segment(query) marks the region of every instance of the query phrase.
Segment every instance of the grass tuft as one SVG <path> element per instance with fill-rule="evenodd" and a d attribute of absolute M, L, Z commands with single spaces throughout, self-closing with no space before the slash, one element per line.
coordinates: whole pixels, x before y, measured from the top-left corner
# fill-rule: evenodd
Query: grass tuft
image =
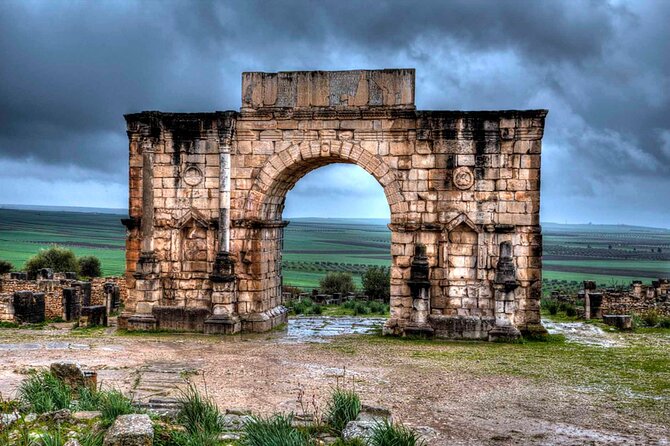
<path fill-rule="evenodd" d="M 316 443 L 305 433 L 300 431 L 292 426 L 292 416 L 288 415 L 276 415 L 270 418 L 254 417 L 246 423 L 241 441 L 241 446 L 312 446 Z"/>
<path fill-rule="evenodd" d="M 59 427 L 55 432 L 49 432 L 42 434 L 39 438 L 34 444 L 37 446 L 64 446 L 66 440 L 62 434 Z"/>
<path fill-rule="evenodd" d="M 347 423 L 356 419 L 360 413 L 361 407 L 361 403 L 360 398 L 354 390 L 345 390 L 338 387 L 334 389 L 328 402 L 326 409 L 326 418 L 328 423 L 336 433 L 341 434 Z"/>
<path fill-rule="evenodd" d="M 104 431 L 89 431 L 80 436 L 78 441 L 81 446 L 102 446 L 104 439 Z"/>
<path fill-rule="evenodd" d="M 23 404 L 27 405 L 31 412 L 42 413 L 69 408 L 71 403 L 71 389 L 54 375 L 47 371 L 43 371 L 32 374 L 21 383 L 18 390 L 19 399 Z"/>
<path fill-rule="evenodd" d="M 420 438 L 418 434 L 409 428 L 399 424 L 394 424 L 387 420 L 374 425 L 372 429 L 372 434 L 368 442 L 368 446 L 422 446 L 426 443 Z"/>
<path fill-rule="evenodd" d="M 189 383 L 188 387 L 183 392 L 179 400 L 181 406 L 176 420 L 185 427 L 187 433 L 193 436 L 202 436 L 206 437 L 214 435 L 215 436 L 223 431 L 223 427 L 221 419 L 222 415 L 213 400 L 200 392 L 195 385 Z"/>
<path fill-rule="evenodd" d="M 88 387 L 80 387 L 78 390 L 78 398 L 75 405 L 75 409 L 81 411 L 94 411 L 99 410 L 103 401 L 105 393 L 92 389 Z"/>
<path fill-rule="evenodd" d="M 101 412 L 103 426 L 110 426 L 118 416 L 123 415 L 138 413 L 137 409 L 133 407 L 131 400 L 118 390 L 111 390 L 109 391 L 101 392 L 99 409 Z"/>

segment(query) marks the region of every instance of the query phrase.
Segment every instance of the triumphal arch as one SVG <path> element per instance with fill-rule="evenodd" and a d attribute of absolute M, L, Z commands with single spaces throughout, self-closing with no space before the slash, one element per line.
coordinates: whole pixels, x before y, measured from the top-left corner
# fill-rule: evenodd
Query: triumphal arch
<path fill-rule="evenodd" d="M 289 223 L 281 218 L 286 195 L 301 177 L 314 169 L 332 163 L 353 163 L 368 171 L 382 186 L 391 212 L 391 314 L 383 330 L 389 334 L 416 334 L 448 338 L 493 339 L 518 337 L 521 333 L 543 331 L 540 321 L 541 274 L 540 185 L 540 154 L 546 111 L 418 111 L 414 106 L 415 72 L 411 68 L 365 71 L 250 73 L 242 74 L 242 105 L 240 111 L 201 113 L 167 113 L 151 111 L 126 116 L 130 150 L 130 195 L 126 257 L 129 297 L 119 323 L 131 330 L 158 329 L 227 333 L 267 331 L 287 320 L 287 311 L 282 302 L 282 244 L 284 227 Z"/>

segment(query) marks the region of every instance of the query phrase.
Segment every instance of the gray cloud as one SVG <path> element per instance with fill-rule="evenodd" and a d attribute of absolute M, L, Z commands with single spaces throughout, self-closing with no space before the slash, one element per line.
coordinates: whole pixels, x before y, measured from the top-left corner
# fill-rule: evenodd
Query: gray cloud
<path fill-rule="evenodd" d="M 670 2 L 651 1 L 569 1 L 539 2 L 530 0 L 490 1 L 287 1 L 201 2 L 37 2 L 5 1 L 0 6 L 0 167 L 14 165 L 12 174 L 0 173 L 0 202 L 16 201 L 15 174 L 28 179 L 20 197 L 38 196 L 44 181 L 42 165 L 66 178 L 49 180 L 51 200 L 71 205 L 78 177 L 111 192 L 100 197 L 100 205 L 117 206 L 125 200 L 126 146 L 122 114 L 141 110 L 202 111 L 239 108 L 240 72 L 249 70 L 342 69 L 406 66 L 417 67 L 417 105 L 423 109 L 549 108 L 543 163 L 543 218 L 551 220 L 621 222 L 669 226 L 669 211 L 658 204 L 659 197 L 670 195 L 670 30 L 667 25 Z M 335 187 L 331 203 L 346 208 L 351 194 Z M 323 173 L 321 184 L 339 185 L 337 175 Z M 320 190 L 309 187 L 295 196 L 318 196 Z"/>

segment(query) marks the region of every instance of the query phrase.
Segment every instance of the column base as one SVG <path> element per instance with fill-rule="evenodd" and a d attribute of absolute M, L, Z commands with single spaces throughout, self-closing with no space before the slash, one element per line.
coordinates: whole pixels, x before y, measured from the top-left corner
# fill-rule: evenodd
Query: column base
<path fill-rule="evenodd" d="M 288 309 L 280 304 L 279 306 L 263 312 L 240 315 L 241 323 L 242 332 L 266 332 L 276 327 L 288 323 Z"/>
<path fill-rule="evenodd" d="M 527 339 L 542 339 L 547 337 L 548 332 L 542 324 L 538 323 L 536 324 L 528 324 L 524 326 L 520 327 L 520 331 L 523 337 Z"/>
<path fill-rule="evenodd" d="M 415 324 L 411 323 L 406 325 L 404 329 L 404 336 L 409 336 L 425 338 L 432 338 L 434 335 L 434 329 L 430 325 L 426 324 Z"/>
<path fill-rule="evenodd" d="M 241 322 L 239 317 L 231 315 L 223 314 L 219 315 L 213 315 L 204 321 L 204 334 L 235 334 L 241 332 Z"/>
<path fill-rule="evenodd" d="M 156 330 L 157 326 L 157 321 L 155 317 L 151 314 L 135 314 L 130 316 L 125 323 L 125 328 L 129 331 L 147 331 Z"/>
<path fill-rule="evenodd" d="M 521 338 L 521 333 L 516 327 L 509 325 L 511 326 L 497 326 L 488 332 L 488 340 L 491 342 L 506 342 L 515 341 Z"/>

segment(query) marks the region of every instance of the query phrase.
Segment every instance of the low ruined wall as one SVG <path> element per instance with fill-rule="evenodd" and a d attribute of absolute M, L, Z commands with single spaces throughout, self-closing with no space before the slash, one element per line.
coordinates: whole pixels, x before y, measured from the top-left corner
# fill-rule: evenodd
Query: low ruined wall
<path fill-rule="evenodd" d="M 4 293 L 0 295 L 0 322 L 14 322 L 13 294 Z"/>
<path fill-rule="evenodd" d="M 106 277 L 104 278 L 94 278 L 91 282 L 91 305 L 105 305 L 105 299 L 104 284 L 108 282 L 113 282 L 119 287 L 120 293 L 120 299 L 123 304 L 127 301 L 128 293 L 127 284 L 124 277 Z"/>
<path fill-rule="evenodd" d="M 44 293 L 44 306 L 45 318 L 48 320 L 62 317 L 64 312 L 63 305 L 63 289 L 72 287 L 79 281 L 75 280 L 58 278 L 52 279 L 24 280 L 10 279 L 8 274 L 0 278 L 0 313 L 0 321 L 14 321 L 14 312 L 12 306 L 12 297 L 15 292 L 28 291 Z M 89 305 L 105 305 L 105 298 L 104 283 L 113 282 L 119 287 L 121 304 L 127 300 L 127 289 L 125 277 L 105 277 L 91 279 L 91 297 Z"/>
<path fill-rule="evenodd" d="M 591 317 L 600 317 L 597 315 L 608 315 L 641 314 L 653 310 L 664 316 L 670 316 L 670 283 L 667 278 L 652 281 L 651 285 L 644 285 L 639 281 L 634 281 L 628 289 L 611 289 L 597 290 L 593 281 L 584 282 L 584 289 L 579 295 L 584 298 L 585 304 L 590 303 L 589 313 Z"/>
<path fill-rule="evenodd" d="M 602 310 L 603 314 L 642 314 L 652 309 L 665 316 L 670 316 L 670 300 L 659 299 L 655 296 L 650 296 L 646 295 L 640 296 L 636 296 L 630 292 L 603 292 Z"/>

